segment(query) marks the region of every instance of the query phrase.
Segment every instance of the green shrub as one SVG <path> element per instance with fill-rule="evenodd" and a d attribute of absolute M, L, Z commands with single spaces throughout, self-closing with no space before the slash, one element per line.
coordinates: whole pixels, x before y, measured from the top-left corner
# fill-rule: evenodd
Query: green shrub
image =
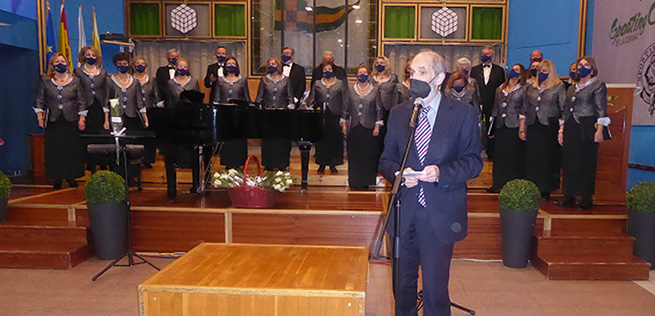
<path fill-rule="evenodd" d="M 0 171 L 0 199 L 6 199 L 9 197 L 11 189 L 11 183 L 9 179 L 6 175 Z"/>
<path fill-rule="evenodd" d="M 537 186 L 532 181 L 521 179 L 515 179 L 505 184 L 501 190 L 499 196 L 499 205 L 500 209 L 508 210 L 527 211 L 531 211 L 538 210 L 541 202 L 541 195 Z"/>
<path fill-rule="evenodd" d="M 90 203 L 106 203 L 123 202 L 125 199 L 125 182 L 123 178 L 115 172 L 107 171 L 99 171 L 90 177 L 87 181 L 84 188 L 86 200 Z"/>
<path fill-rule="evenodd" d="M 643 181 L 632 187 L 629 191 L 626 198 L 627 202 L 627 208 L 636 211 L 642 212 L 655 213 L 655 181 Z"/>

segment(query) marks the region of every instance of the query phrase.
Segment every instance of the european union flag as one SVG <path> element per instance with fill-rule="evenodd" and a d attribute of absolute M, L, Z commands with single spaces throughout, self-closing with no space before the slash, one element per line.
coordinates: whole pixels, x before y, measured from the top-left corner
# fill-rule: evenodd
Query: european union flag
<path fill-rule="evenodd" d="M 49 3 L 49 1 L 46 1 L 47 9 L 46 32 L 46 45 L 44 53 L 45 53 L 44 71 L 48 70 L 47 69 L 48 63 L 51 57 L 57 48 L 55 40 L 55 36 L 52 18 L 51 17 L 51 13 Z"/>

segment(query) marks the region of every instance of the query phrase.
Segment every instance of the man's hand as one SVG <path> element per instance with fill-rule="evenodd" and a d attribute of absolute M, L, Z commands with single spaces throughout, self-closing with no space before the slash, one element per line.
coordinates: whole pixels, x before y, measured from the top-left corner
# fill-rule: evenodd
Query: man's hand
<path fill-rule="evenodd" d="M 424 168 L 425 175 L 421 175 L 416 177 L 418 180 L 425 182 L 430 182 L 428 183 L 436 182 L 439 177 L 440 173 L 438 166 L 434 165 L 429 165 Z"/>
<path fill-rule="evenodd" d="M 413 176 L 409 177 L 405 176 L 403 176 L 404 180 L 404 184 L 407 188 L 411 188 L 416 186 L 417 185 L 419 180 L 417 177 Z M 413 172 L 415 171 L 411 168 L 406 168 L 404 171 L 404 173 Z"/>
<path fill-rule="evenodd" d="M 213 74 L 210 74 L 209 80 L 211 81 L 209 82 L 213 82 L 212 83 L 217 81 L 217 77 Z"/>

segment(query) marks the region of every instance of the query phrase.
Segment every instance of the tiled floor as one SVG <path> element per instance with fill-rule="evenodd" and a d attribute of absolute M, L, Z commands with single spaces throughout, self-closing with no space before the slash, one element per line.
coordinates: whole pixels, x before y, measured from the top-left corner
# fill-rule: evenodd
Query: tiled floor
<path fill-rule="evenodd" d="M 597 316 L 610 315 L 652 315 L 655 310 L 655 295 L 641 286 L 655 288 L 655 274 L 651 273 L 651 279 L 638 285 L 632 282 L 574 281 L 551 281 L 531 266 L 525 269 L 513 269 L 504 267 L 501 263 L 454 261 L 452 265 L 451 298 L 456 303 L 476 310 L 478 315 L 488 316 L 539 315 L 593 315 Z M 91 259 L 68 271 L 44 270 L 0 269 L 0 309 L 2 315 L 18 316 L 25 315 L 46 315 L 50 316 L 65 315 L 138 315 L 138 305 L 137 286 L 157 271 L 148 266 L 140 265 L 131 268 L 117 267 L 111 269 L 94 283 L 91 278 L 109 262 Z M 392 316 L 392 306 L 390 266 L 382 264 L 370 264 L 370 278 L 367 294 L 366 316 Z M 173 259 L 148 258 L 159 267 L 167 266 Z M 466 315 L 466 313 L 453 309 L 453 316 Z"/>

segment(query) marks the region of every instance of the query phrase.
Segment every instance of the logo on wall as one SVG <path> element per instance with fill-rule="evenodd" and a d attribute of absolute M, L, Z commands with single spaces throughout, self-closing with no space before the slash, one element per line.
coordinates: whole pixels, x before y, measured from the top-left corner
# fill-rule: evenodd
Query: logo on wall
<path fill-rule="evenodd" d="M 198 24 L 197 20 L 197 12 L 193 9 L 184 4 L 182 4 L 171 11 L 171 27 L 180 32 L 185 34 L 196 28 Z"/>
<path fill-rule="evenodd" d="M 637 82 L 638 90 L 640 90 L 639 96 L 648 106 L 648 112 L 652 117 L 655 112 L 655 43 L 653 43 L 643 52 L 640 61 Z"/>
<path fill-rule="evenodd" d="M 453 11 L 447 7 L 443 7 L 443 8 L 434 12 L 431 17 L 431 30 L 435 33 L 443 37 L 446 37 L 451 34 L 457 31 L 458 25 L 458 15 Z"/>

